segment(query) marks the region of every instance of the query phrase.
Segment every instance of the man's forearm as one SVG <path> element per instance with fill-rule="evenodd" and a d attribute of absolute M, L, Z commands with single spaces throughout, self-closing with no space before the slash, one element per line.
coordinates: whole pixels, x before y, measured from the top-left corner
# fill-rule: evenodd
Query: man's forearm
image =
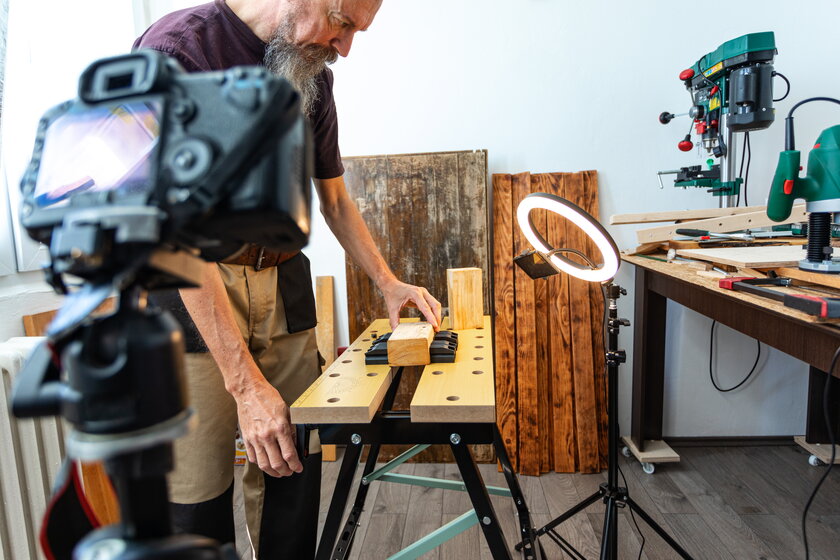
<path fill-rule="evenodd" d="M 204 280 L 201 287 L 181 290 L 180 293 L 185 306 L 223 374 L 226 389 L 235 397 L 264 379 L 255 364 L 248 350 L 237 324 L 222 280 L 216 264 L 206 263 L 204 273 Z"/>

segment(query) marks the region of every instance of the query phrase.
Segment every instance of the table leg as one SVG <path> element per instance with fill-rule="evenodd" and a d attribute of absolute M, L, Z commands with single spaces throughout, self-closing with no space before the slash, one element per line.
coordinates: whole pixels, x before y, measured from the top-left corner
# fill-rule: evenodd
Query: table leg
<path fill-rule="evenodd" d="M 363 446 L 360 440 L 358 443 L 350 442 L 346 447 L 327 517 L 316 554 L 316 560 L 330 560 L 337 537 L 342 518 L 352 486 L 357 464 L 359 460 Z"/>
<path fill-rule="evenodd" d="M 814 367 L 809 367 L 809 379 L 805 442 L 810 443 L 828 444 L 830 439 L 824 416 L 823 400 L 825 393 L 825 385 L 827 373 Z M 833 379 L 829 388 L 828 398 L 829 402 L 829 418 L 836 441 L 840 441 L 840 416 L 837 405 L 840 400 L 840 379 Z"/>
<path fill-rule="evenodd" d="M 642 267 L 637 266 L 635 277 L 635 300 L 633 374 L 631 437 L 639 451 L 644 451 L 645 440 L 662 440 L 662 421 L 663 407 L 665 342 L 667 299 L 649 289 L 649 273 Z"/>

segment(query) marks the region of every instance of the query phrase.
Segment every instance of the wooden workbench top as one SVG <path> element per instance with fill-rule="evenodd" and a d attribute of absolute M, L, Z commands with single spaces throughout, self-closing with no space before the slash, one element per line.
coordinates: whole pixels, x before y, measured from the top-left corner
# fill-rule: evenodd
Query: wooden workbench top
<path fill-rule="evenodd" d="M 495 399 L 493 353 L 490 316 L 485 316 L 483 328 L 458 330 L 459 342 L 454 363 L 434 363 L 425 367 L 410 405 L 412 422 L 495 422 Z M 369 349 L 374 339 L 391 331 L 388 319 L 376 319 L 348 348 L 291 406 L 292 423 L 328 424 L 368 423 L 374 417 L 393 379 L 393 371 L 389 365 L 366 365 L 364 352 Z M 445 331 L 448 327 L 448 317 L 441 326 Z"/>

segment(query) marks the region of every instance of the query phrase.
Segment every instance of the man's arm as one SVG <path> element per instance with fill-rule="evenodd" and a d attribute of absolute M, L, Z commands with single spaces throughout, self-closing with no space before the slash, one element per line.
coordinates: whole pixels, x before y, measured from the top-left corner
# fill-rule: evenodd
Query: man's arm
<path fill-rule="evenodd" d="M 236 402 L 240 429 L 249 460 L 268 474 L 277 477 L 287 476 L 303 470 L 296 451 L 288 406 L 275 388 L 268 383 L 250 354 L 238 327 L 221 277 L 216 263 L 206 263 L 203 282 L 200 288 L 186 289 L 179 291 L 184 303 L 222 373 L 226 390 L 233 396 Z"/>
<path fill-rule="evenodd" d="M 441 304 L 424 288 L 407 284 L 398 280 L 385 262 L 374 242 L 357 208 L 347 193 L 343 177 L 314 180 L 320 201 L 322 213 L 326 222 L 342 246 L 373 281 L 383 294 L 386 304 L 392 329 L 398 325 L 400 310 L 406 306 L 417 307 L 428 322 L 438 331 L 441 320 Z"/>

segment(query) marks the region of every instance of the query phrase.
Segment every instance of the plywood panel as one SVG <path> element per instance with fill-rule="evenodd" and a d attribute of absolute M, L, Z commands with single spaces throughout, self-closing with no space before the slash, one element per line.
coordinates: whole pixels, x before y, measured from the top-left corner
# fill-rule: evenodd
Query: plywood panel
<path fill-rule="evenodd" d="M 495 400 L 493 376 L 493 349 L 491 341 L 491 321 L 489 316 L 484 316 L 482 327 L 474 329 L 458 329 L 458 348 L 455 362 L 431 364 L 425 367 L 410 406 L 412 422 L 495 422 Z"/>
<path fill-rule="evenodd" d="M 291 406 L 291 419 L 293 423 L 366 423 L 371 420 L 382 401 L 392 379 L 391 368 L 386 365 L 364 365 L 364 351 L 368 349 L 375 337 L 390 331 L 388 319 L 379 319 L 371 324 L 353 343 Z"/>
<path fill-rule="evenodd" d="M 805 258 L 806 254 L 803 246 L 789 245 L 779 245 L 781 246 L 760 247 L 701 249 L 683 249 L 676 251 L 679 256 L 735 266 L 741 268 L 759 268 L 796 267 L 799 261 Z M 840 256 L 840 249 L 834 248 L 833 253 L 834 258 Z"/>
<path fill-rule="evenodd" d="M 766 206 L 750 206 L 748 207 L 714 208 L 639 213 L 631 214 L 617 214 L 610 217 L 610 225 L 665 222 L 671 221 L 678 222 L 682 221 L 704 219 L 734 215 L 755 212 L 761 212 L 766 211 Z"/>
<path fill-rule="evenodd" d="M 513 222 L 512 181 L 510 175 L 493 175 L 493 238 L 494 316 L 495 379 L 497 412 L 497 424 L 514 469 L 518 469 L 518 444 L 515 336 L 514 295 L 514 274 L 511 256 L 515 254 L 513 244 Z"/>

